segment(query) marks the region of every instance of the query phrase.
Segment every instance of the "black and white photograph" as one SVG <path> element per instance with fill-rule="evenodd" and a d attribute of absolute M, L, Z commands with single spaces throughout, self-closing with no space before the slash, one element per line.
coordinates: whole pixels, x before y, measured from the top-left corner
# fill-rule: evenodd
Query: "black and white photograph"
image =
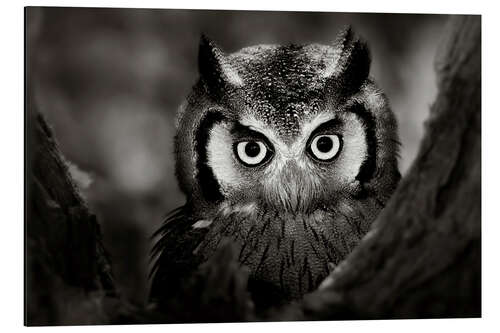
<path fill-rule="evenodd" d="M 100 325 L 379 320 L 390 319 L 482 318 L 481 114 L 482 14 L 190 9 L 163 8 L 24 7 L 24 35 L 24 326 Z"/>

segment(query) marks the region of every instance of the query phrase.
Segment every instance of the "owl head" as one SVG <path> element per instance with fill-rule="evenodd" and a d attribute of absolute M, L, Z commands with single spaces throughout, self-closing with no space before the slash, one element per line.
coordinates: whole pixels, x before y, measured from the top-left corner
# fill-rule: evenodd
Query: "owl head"
<path fill-rule="evenodd" d="M 230 236 L 242 242 L 240 261 L 249 267 L 255 279 L 273 285 L 293 299 L 314 288 L 328 273 L 328 264 L 336 264 L 356 245 L 391 194 L 400 178 L 397 165 L 398 141 L 396 120 L 384 96 L 369 76 L 371 58 L 367 46 L 348 28 L 341 32 L 333 45 L 262 45 L 244 48 L 235 53 L 226 54 L 212 41 L 202 36 L 199 49 L 199 80 L 178 113 L 175 149 L 177 174 L 180 186 L 186 196 L 194 228 L 205 228 L 208 234 L 196 250 L 209 255 L 224 236 Z"/>

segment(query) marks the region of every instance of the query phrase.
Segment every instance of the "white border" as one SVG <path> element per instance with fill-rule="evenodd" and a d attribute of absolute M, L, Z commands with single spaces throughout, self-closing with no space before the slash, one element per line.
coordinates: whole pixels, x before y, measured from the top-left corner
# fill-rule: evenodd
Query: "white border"
<path fill-rule="evenodd" d="M 253 10 L 276 10 L 299 11 L 325 11 L 348 12 L 369 12 L 416 13 L 480 14 L 481 10 L 480 1 L 459 2 L 445 1 L 437 1 L 425 0 L 409 3 L 402 1 L 389 1 L 385 0 L 371 1 L 345 1 L 339 2 L 314 0 L 302 1 L 267 1 L 263 0 L 249 1 L 228 1 L 216 0 L 204 1 L 200 0 L 170 1 L 146 0 L 141 1 L 131 0 L 103 0 L 99 1 L 93 0 L 81 1 L 24 1 L 25 4 L 35 6 L 64 6 L 87 7 L 119 7 L 142 8 L 178 8 L 201 9 L 230 9 Z"/>
<path fill-rule="evenodd" d="M 0 325 L 23 330 L 23 149 L 23 26 L 23 6 L 74 6 L 97 7 L 243 9 L 317 11 L 424 13 L 456 13 L 483 14 L 483 74 L 483 145 L 482 149 L 483 159 L 483 240 L 483 319 L 439 320 L 412 320 L 339 322 L 289 323 L 184 325 L 164 325 L 97 327 L 43 328 L 75 331 L 92 329 L 97 330 L 128 331 L 138 329 L 188 331 L 201 330 L 205 332 L 226 331 L 253 332 L 257 330 L 291 330 L 299 332 L 322 330 L 337 330 L 342 332 L 379 330 L 404 332 L 443 331 L 454 332 L 498 331 L 499 285 L 500 281 L 498 256 L 500 231 L 497 207 L 499 184 L 498 177 L 500 141 L 498 137 L 500 123 L 497 98 L 499 47 L 498 6 L 486 1 L 417 1 L 413 2 L 393 1 L 314 1 L 246 1 L 238 3 L 234 1 L 148 1 L 20 1 L 16 3 L 3 2 L 1 12 L 2 36 L 0 40 L 2 59 L 2 127 L 0 131 L 2 147 L 1 212 L 1 262 Z"/>

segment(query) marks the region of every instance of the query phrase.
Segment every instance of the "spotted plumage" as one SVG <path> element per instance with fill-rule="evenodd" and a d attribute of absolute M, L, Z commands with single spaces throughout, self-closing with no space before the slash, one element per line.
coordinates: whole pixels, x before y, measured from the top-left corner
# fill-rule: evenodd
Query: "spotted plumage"
<path fill-rule="evenodd" d="M 214 253 L 223 240 L 228 237 L 240 245 L 239 262 L 250 270 L 249 288 L 257 305 L 262 306 L 293 300 L 315 289 L 327 275 L 332 265 L 336 265 L 355 247 L 390 196 L 400 178 L 397 165 L 398 141 L 396 121 L 384 96 L 369 76 L 370 58 L 367 46 L 349 28 L 342 31 L 333 45 L 264 45 L 248 47 L 232 54 L 226 54 L 210 40 L 202 36 L 199 54 L 200 79 L 178 113 L 176 144 L 176 171 L 180 186 L 187 198 L 186 204 L 171 215 L 157 233 L 160 237 L 153 250 L 156 261 L 152 271 L 153 279 L 151 298 L 159 303 L 175 295 L 176 286 Z"/>

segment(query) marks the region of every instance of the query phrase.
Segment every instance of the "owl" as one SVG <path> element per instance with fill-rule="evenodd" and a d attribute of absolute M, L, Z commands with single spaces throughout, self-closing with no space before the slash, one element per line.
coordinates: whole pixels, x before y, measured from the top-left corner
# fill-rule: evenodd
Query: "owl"
<path fill-rule="evenodd" d="M 217 250 L 223 240 L 228 238 L 240 245 L 238 262 L 249 270 L 248 288 L 257 306 L 275 305 L 300 298 L 317 287 L 333 267 L 349 254 L 368 230 L 373 220 L 384 206 L 399 181 L 397 123 L 385 97 L 369 76 L 371 59 L 367 45 L 347 27 L 331 45 L 261 45 L 244 48 L 232 54 L 225 54 L 214 42 L 203 36 L 200 42 L 198 60 L 200 78 L 179 110 L 175 143 L 176 173 L 180 187 L 187 197 L 185 205 L 173 211 L 158 231 L 159 239 L 153 249 L 156 261 L 152 270 L 151 299 L 160 303 L 175 293 L 176 287 Z"/>

